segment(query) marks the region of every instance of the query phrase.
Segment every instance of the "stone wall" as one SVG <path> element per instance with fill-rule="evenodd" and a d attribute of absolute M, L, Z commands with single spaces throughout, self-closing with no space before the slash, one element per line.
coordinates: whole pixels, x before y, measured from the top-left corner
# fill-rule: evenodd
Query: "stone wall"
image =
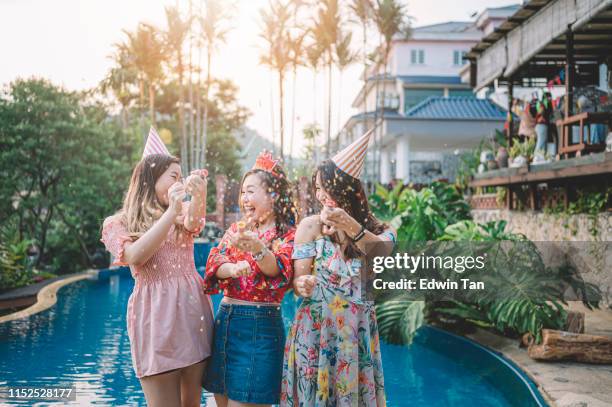
<path fill-rule="evenodd" d="M 508 224 L 506 230 L 516 233 L 524 234 L 530 240 L 536 242 L 542 242 L 541 247 L 546 247 L 544 258 L 545 262 L 552 266 L 566 260 L 576 267 L 586 280 L 599 286 L 603 293 L 605 303 L 612 304 L 612 215 L 608 213 L 603 213 L 594 220 L 587 215 L 546 214 L 538 211 L 510 211 L 503 209 L 494 210 L 472 210 L 472 216 L 476 222 L 481 223 L 498 220 L 506 220 Z"/>

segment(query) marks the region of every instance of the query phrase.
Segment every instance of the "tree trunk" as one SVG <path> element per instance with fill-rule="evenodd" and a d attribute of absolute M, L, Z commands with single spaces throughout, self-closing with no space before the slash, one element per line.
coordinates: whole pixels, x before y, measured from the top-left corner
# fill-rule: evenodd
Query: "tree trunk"
<path fill-rule="evenodd" d="M 367 112 L 367 49 L 366 51 L 367 45 L 367 27 L 364 19 L 362 26 L 363 32 L 363 78 L 364 84 L 363 107 L 363 113 Z"/>
<path fill-rule="evenodd" d="M 532 358 L 538 360 L 554 361 L 567 360 L 586 363 L 605 364 L 612 364 L 612 338 L 604 336 L 571 333 L 563 331 L 559 331 L 544 329 L 542 331 L 542 344 L 536 345 L 532 340 L 528 350 L 528 355 Z"/>
<path fill-rule="evenodd" d="M 373 125 L 375 128 L 373 135 L 376 148 L 377 148 L 377 140 L 379 131 L 378 127 L 379 109 L 378 110 L 379 99 L 380 77 L 379 76 L 378 70 L 374 73 L 375 77 L 375 96 L 374 117 L 374 121 Z M 378 162 L 376 152 L 373 155 L 373 163 L 372 174 L 374 182 L 377 180 L 378 174 Z M 382 46 L 382 36 L 379 35 L 379 50 Z M 378 67 L 378 61 L 375 61 L 375 67 Z M 367 123 L 367 120 L 364 122 Z"/>
<path fill-rule="evenodd" d="M 381 151 L 382 137 L 384 136 L 382 133 L 383 129 L 382 122 L 384 122 L 385 103 L 386 95 L 386 76 L 388 68 L 388 60 L 390 44 L 386 44 L 384 52 L 384 66 L 383 79 L 382 102 L 380 108 L 380 113 L 381 125 L 377 129 L 378 137 L 376 137 L 376 141 L 375 146 L 374 155 L 376 159 L 376 166 L 375 171 L 376 177 L 376 181 L 380 182 Z"/>
<path fill-rule="evenodd" d="M 329 157 L 330 153 L 331 129 L 331 123 L 332 101 L 332 64 L 331 59 L 332 57 L 330 53 L 329 57 L 328 72 L 328 91 L 327 122 L 327 126 L 326 149 L 326 153 Z"/>
<path fill-rule="evenodd" d="M 317 70 L 313 68 L 313 91 L 314 95 L 313 102 L 313 112 L 312 123 L 315 124 L 317 123 L 317 86 L 316 88 L 317 80 Z"/>
<path fill-rule="evenodd" d="M 193 36 L 190 28 L 189 39 L 189 68 L 188 72 L 189 80 L 189 101 L 190 105 L 189 110 L 189 141 L 187 149 L 188 155 L 186 168 L 188 173 L 193 169 L 194 157 L 194 114 L 193 110 L 194 106 L 193 89 L 193 66 L 192 62 L 193 46 Z M 189 20 L 193 17 L 192 1 L 190 0 L 189 3 Z"/>
<path fill-rule="evenodd" d="M 143 148 L 145 144 L 147 137 L 147 133 L 144 128 L 144 113 L 145 109 L 144 100 L 144 81 L 141 77 L 139 80 L 139 86 L 140 108 L 140 129 L 143 139 Z"/>
<path fill-rule="evenodd" d="M 39 252 L 38 257 L 36 263 L 36 268 L 40 268 L 44 255 L 46 244 L 47 233 L 50 221 L 52 217 L 53 211 L 53 207 L 49 207 L 47 211 L 45 218 L 41 225 L 41 231 L 39 239 L 38 238 L 39 244 Z"/>
<path fill-rule="evenodd" d="M 279 111 L 280 117 L 279 121 L 280 127 L 280 157 L 282 161 L 284 158 L 284 105 L 283 101 L 284 97 L 283 90 L 284 92 L 283 86 L 284 78 L 283 73 L 279 71 Z"/>
<path fill-rule="evenodd" d="M 293 167 L 293 147 L 295 140 L 295 114 L 296 92 L 296 87 L 297 67 L 294 63 L 293 70 L 292 96 L 292 102 L 291 125 L 291 134 L 289 152 L 289 157 L 290 163 L 289 168 L 292 169 Z"/>
<path fill-rule="evenodd" d="M 271 132 L 273 133 L 271 135 L 272 139 L 272 148 L 274 153 L 276 153 L 276 148 L 275 141 L 276 137 L 275 130 L 274 107 L 274 88 L 273 90 L 274 79 L 273 77 L 274 75 L 271 70 L 269 78 L 270 86 L 269 85 L 270 93 L 270 110 L 271 120 L 270 122 L 272 126 Z"/>
<path fill-rule="evenodd" d="M 82 254 L 84 254 L 88 262 L 89 266 L 93 266 L 93 259 L 88 250 L 87 246 L 85 242 L 81 237 L 77 227 L 68 222 L 63 212 L 58 208 L 58 214 L 66 226 L 72 231 L 73 235 L 79 244 Z"/>
<path fill-rule="evenodd" d="M 343 70 L 339 68 L 338 93 L 338 102 L 337 123 L 337 132 L 340 133 L 341 129 L 341 117 L 342 95 L 342 82 Z"/>
<path fill-rule="evenodd" d="M 122 104 L 121 115 L 121 122 L 122 130 L 126 130 L 128 126 L 127 110 L 126 106 L 123 106 Z"/>
<path fill-rule="evenodd" d="M 148 86 L 149 92 L 149 111 L 151 123 L 152 127 L 156 125 L 155 116 L 155 103 L 154 96 L 155 98 L 154 86 L 152 82 L 150 82 Z"/>
<path fill-rule="evenodd" d="M 202 123 L 202 147 L 201 168 L 206 168 L 206 157 L 208 122 L 208 107 L 210 90 L 211 82 L 211 67 L 212 51 L 209 44 L 207 52 L 207 73 L 205 93 L 204 106 L 203 118 Z"/>
<path fill-rule="evenodd" d="M 195 149 L 195 159 L 193 164 L 193 168 L 201 168 L 201 159 L 202 137 L 201 129 L 202 115 L 201 85 L 201 59 L 202 47 L 198 44 L 198 66 L 196 96 L 196 111 L 195 132 L 196 136 Z"/>
<path fill-rule="evenodd" d="M 182 53 L 179 51 L 177 56 L 178 60 L 179 91 L 179 127 L 181 143 L 180 149 L 182 168 L 186 173 L 187 167 L 186 169 L 185 164 L 187 157 L 187 132 L 185 118 L 185 106 L 184 83 L 184 67 L 182 63 Z"/>

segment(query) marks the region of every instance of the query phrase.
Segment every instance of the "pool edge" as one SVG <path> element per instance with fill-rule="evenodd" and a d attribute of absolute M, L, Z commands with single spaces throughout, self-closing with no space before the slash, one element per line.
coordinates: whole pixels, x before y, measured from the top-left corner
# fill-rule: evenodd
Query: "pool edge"
<path fill-rule="evenodd" d="M 524 382 L 524 378 L 519 375 L 521 374 L 525 376 L 534 383 L 543 399 L 547 403 L 547 407 L 558 407 L 558 405 L 547 392 L 544 386 L 529 370 L 525 365 L 511 355 L 498 349 L 487 342 L 480 334 L 483 330 L 477 328 L 475 333 L 467 335 L 460 335 L 442 328 L 429 325 L 433 328 L 471 343 L 476 346 L 481 348 L 487 352 L 500 359 L 505 363 L 509 362 L 515 366 L 507 366 L 513 370 L 518 367 L 518 375 Z M 486 331 L 488 334 L 498 336 L 501 338 L 506 339 L 505 337 Z M 524 384 L 529 387 L 527 383 Z"/>
<path fill-rule="evenodd" d="M 75 275 L 71 275 L 47 285 L 40 289 L 37 294 L 37 301 L 33 304 L 25 309 L 0 317 L 0 324 L 19 319 L 25 318 L 46 310 L 56 304 L 57 300 L 57 293 L 60 288 L 75 282 L 85 279 L 91 278 L 97 275 L 98 270 L 90 269 Z"/>

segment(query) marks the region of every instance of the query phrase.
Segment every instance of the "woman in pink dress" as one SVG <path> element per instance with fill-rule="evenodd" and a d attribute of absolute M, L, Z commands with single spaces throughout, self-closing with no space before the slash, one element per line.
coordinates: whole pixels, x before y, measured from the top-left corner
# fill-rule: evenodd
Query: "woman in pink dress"
<path fill-rule="evenodd" d="M 205 174 L 195 171 L 183 182 L 178 159 L 168 154 L 152 154 L 147 156 L 136 166 L 121 210 L 104 221 L 101 240 L 114 256 L 115 264 L 128 265 L 136 283 L 127 308 L 127 325 L 131 348 L 133 367 L 140 380 L 148 406 L 199 406 L 201 397 L 201 380 L 211 348 L 213 321 L 212 306 L 209 296 L 203 292 L 203 281 L 195 269 L 193 240 L 200 232 L 205 222 L 206 190 Z M 182 202 L 187 193 L 191 196 L 191 202 Z"/>

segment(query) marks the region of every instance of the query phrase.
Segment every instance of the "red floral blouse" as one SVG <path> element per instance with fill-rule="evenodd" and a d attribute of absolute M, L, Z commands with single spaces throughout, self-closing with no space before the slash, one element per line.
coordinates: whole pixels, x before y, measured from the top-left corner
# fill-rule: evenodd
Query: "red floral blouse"
<path fill-rule="evenodd" d="M 258 236 L 259 238 L 268 243 L 268 247 L 276 258 L 281 273 L 275 277 L 265 276 L 251 254 L 239 250 L 229 244 L 229 239 L 226 232 L 217 247 L 212 249 L 208 258 L 204 279 L 204 288 L 206 293 L 213 294 L 223 291 L 224 295 L 236 299 L 247 301 L 280 303 L 286 291 L 291 287 L 290 283 L 293 275 L 292 257 L 294 237 L 296 228 L 292 227 L 282 237 L 277 237 L 276 229 L 271 229 Z M 250 275 L 237 278 L 217 279 L 216 272 L 223 263 L 235 263 L 242 260 L 248 261 L 253 271 Z M 234 222 L 229 230 L 236 234 L 238 228 Z"/>

